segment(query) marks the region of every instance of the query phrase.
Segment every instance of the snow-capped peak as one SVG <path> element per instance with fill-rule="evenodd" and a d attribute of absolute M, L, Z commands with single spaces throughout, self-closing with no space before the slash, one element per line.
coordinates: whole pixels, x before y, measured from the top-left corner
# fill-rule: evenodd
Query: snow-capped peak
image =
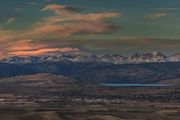
<path fill-rule="evenodd" d="M 51 62 L 62 62 L 66 61 L 75 62 L 84 62 L 82 63 L 89 62 L 96 62 L 111 63 L 118 64 L 133 63 L 137 63 L 156 62 L 176 62 L 180 61 L 180 53 L 177 53 L 173 55 L 169 56 L 167 56 L 159 52 L 151 52 L 147 53 L 137 53 L 131 56 L 129 56 L 115 55 L 108 54 L 104 55 L 82 54 L 69 54 L 51 55 L 33 56 L 16 56 L 7 58 L 0 61 L 0 62 L 13 63 L 32 63 Z"/>

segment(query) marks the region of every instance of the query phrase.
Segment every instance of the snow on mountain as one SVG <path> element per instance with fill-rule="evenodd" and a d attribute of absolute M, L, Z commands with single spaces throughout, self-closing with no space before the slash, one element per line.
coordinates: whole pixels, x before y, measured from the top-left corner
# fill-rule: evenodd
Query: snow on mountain
<path fill-rule="evenodd" d="M 136 63 L 140 63 L 159 62 L 176 62 L 180 61 L 180 53 L 177 53 L 173 55 L 169 56 L 167 56 L 159 52 L 150 52 L 148 53 L 142 53 L 144 54 L 137 53 L 133 55 L 128 57 L 120 55 L 112 55 L 108 54 L 104 55 L 100 55 L 82 54 L 67 54 L 51 55 L 33 56 L 17 56 L 11 57 L 1 60 L 1 62 L 10 63 L 32 63 L 51 62 L 84 62 L 82 63 L 91 62 L 95 62 L 112 63 L 117 64 Z"/>
<path fill-rule="evenodd" d="M 147 53 L 141 54 L 137 53 L 130 57 L 130 61 L 133 62 L 137 63 L 146 62 L 166 62 L 167 61 L 166 57 L 167 58 L 165 55 L 159 52 L 150 52 L 152 53 Z"/>
<path fill-rule="evenodd" d="M 118 64 L 127 63 L 128 61 L 128 57 L 127 57 L 120 55 L 110 55 L 106 54 L 108 55 L 99 56 L 99 60 L 102 62 L 105 62 Z"/>
<path fill-rule="evenodd" d="M 177 62 L 180 61 L 180 53 L 176 53 L 172 55 L 171 55 L 168 60 L 172 62 L 175 61 Z"/>

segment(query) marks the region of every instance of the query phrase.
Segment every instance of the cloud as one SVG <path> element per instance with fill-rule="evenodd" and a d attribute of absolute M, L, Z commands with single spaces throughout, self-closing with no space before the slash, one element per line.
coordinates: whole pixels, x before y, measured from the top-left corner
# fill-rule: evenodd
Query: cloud
<path fill-rule="evenodd" d="M 23 10 L 22 8 L 14 8 L 16 9 L 14 10 L 19 12 Z"/>
<path fill-rule="evenodd" d="M 39 28 L 35 31 L 38 32 L 43 32 L 49 34 L 49 33 L 56 34 L 64 36 L 67 36 L 77 34 L 90 34 L 107 33 L 112 31 L 114 32 L 120 29 L 120 27 L 112 23 L 111 20 L 114 18 L 121 17 L 122 15 L 123 14 L 113 12 L 109 12 L 91 13 L 81 13 L 79 8 L 76 8 L 54 4 L 52 5 L 48 5 L 44 7 L 41 11 L 45 11 L 52 10 L 56 15 L 48 18 L 43 22 L 38 23 L 36 27 Z"/>
<path fill-rule="evenodd" d="M 44 12 L 53 11 L 54 13 L 53 15 L 48 17 L 44 18 L 33 25 L 31 28 L 23 30 L 4 30 L 3 27 L 0 31 L 0 54 L 6 56 L 12 55 L 39 54 L 43 54 L 47 52 L 58 52 L 78 51 L 79 46 L 78 45 L 76 40 L 69 40 L 69 38 L 73 38 L 77 35 L 90 35 L 105 34 L 113 32 L 115 32 L 121 29 L 121 27 L 113 23 L 113 19 L 116 18 L 120 17 L 123 15 L 121 13 L 111 12 L 82 12 L 77 10 L 81 10 L 80 9 L 72 7 L 59 5 L 47 5 L 40 11 Z M 13 17 L 8 19 L 7 24 L 10 24 L 14 22 L 16 18 L 14 17 Z"/>
<path fill-rule="evenodd" d="M 53 2 L 53 0 L 43 0 L 46 2 Z"/>
<path fill-rule="evenodd" d="M 11 17 L 10 19 L 9 17 L 6 23 L 9 24 L 13 23 L 16 19 L 15 17 Z"/>
<path fill-rule="evenodd" d="M 0 41 L 8 41 L 12 39 L 40 39 L 45 38 L 51 36 L 57 36 L 61 37 L 66 36 L 72 36 L 78 34 L 82 35 L 85 34 L 100 34 L 113 32 L 117 31 L 121 28 L 113 23 L 111 19 L 123 16 L 119 13 L 111 12 L 88 13 L 82 13 L 80 12 L 76 13 L 72 12 L 64 13 L 65 12 L 60 9 L 65 9 L 69 7 L 59 5 L 55 6 L 56 5 L 49 5 L 43 8 L 44 13 L 48 8 L 54 9 L 54 8 L 58 10 L 58 14 L 57 12 L 54 16 L 47 17 L 33 25 L 34 26 L 30 29 L 20 31 L 6 30 L 2 30 L 0 34 Z M 14 22 L 16 18 L 14 17 L 8 19 L 7 24 Z"/>
<path fill-rule="evenodd" d="M 166 12 L 158 12 L 160 13 L 156 13 L 150 14 L 145 16 L 144 19 L 145 20 L 151 21 L 159 19 L 168 15 Z"/>
<path fill-rule="evenodd" d="M 16 41 L 15 43 L 9 44 L 9 48 L 8 51 L 12 51 L 10 52 L 14 51 L 12 52 L 17 51 L 19 52 L 20 51 L 29 51 L 41 49 L 49 47 L 43 44 L 41 44 L 34 42 L 32 42 L 32 41 L 28 39 L 23 39 L 25 40 Z"/>
<path fill-rule="evenodd" d="M 14 43 L 9 43 L 2 45 L 1 44 L 0 54 L 0 58 L 6 57 L 9 56 L 19 56 L 36 55 L 40 55 L 56 53 L 67 52 L 76 52 L 80 51 L 80 49 L 72 47 L 61 47 L 59 46 L 57 47 L 53 45 L 50 45 L 39 42 L 35 42 L 30 40 L 20 40 L 22 41 L 18 41 Z"/>
<path fill-rule="evenodd" d="M 153 8 L 150 10 L 161 11 L 176 11 L 180 10 L 179 8 L 175 8 L 171 7 L 173 8 Z"/>
<path fill-rule="evenodd" d="M 66 6 L 54 4 L 50 4 L 52 5 L 48 5 L 44 7 L 41 11 L 51 10 L 56 11 L 54 10 L 59 10 L 66 9 Z"/>
<path fill-rule="evenodd" d="M 20 51 L 10 52 L 9 51 L 8 56 L 26 56 L 29 55 L 27 56 L 32 55 L 40 55 L 53 53 L 68 52 L 76 52 L 80 50 L 77 48 L 71 48 L 65 47 L 67 48 L 45 48 L 36 50 L 26 51 Z"/>
<path fill-rule="evenodd" d="M 78 8 L 67 6 L 55 4 L 51 4 L 46 6 L 40 11 L 53 11 L 58 14 L 59 13 L 63 11 L 64 12 L 78 12 L 82 9 Z"/>
<path fill-rule="evenodd" d="M 90 14 L 82 14 L 67 16 L 63 16 L 65 17 L 59 16 L 51 17 L 46 20 L 45 21 L 40 23 L 35 26 L 35 30 L 33 32 L 40 34 L 43 33 L 56 35 L 63 36 L 69 36 L 77 34 L 100 34 L 105 33 L 118 31 L 120 28 L 120 27 L 115 25 L 109 21 L 107 20 L 114 17 L 118 17 L 118 14 L 114 13 L 92 13 Z"/>
<path fill-rule="evenodd" d="M 29 2 L 29 5 L 39 5 L 39 3 L 33 2 Z"/>

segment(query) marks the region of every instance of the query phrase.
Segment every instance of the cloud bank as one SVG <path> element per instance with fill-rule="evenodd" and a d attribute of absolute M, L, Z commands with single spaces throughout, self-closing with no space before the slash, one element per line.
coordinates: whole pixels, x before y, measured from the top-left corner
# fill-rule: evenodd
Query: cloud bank
<path fill-rule="evenodd" d="M 42 54 L 50 52 L 64 52 L 79 51 L 79 49 L 77 48 L 72 48 L 68 46 L 64 47 L 60 47 L 63 44 L 61 40 L 62 38 L 66 40 L 67 44 L 69 38 L 77 35 L 96 34 L 105 34 L 118 31 L 120 27 L 113 23 L 111 19 L 117 18 L 123 16 L 119 13 L 113 12 L 98 12 L 92 13 L 86 12 L 82 12 L 81 13 L 82 9 L 69 6 L 60 5 L 56 4 L 49 4 L 51 5 L 47 5 L 38 12 L 40 12 L 44 13 L 49 12 L 53 12 L 53 15 L 45 18 L 39 21 L 32 26 L 32 28 L 24 30 L 4 30 L 3 27 L 0 31 L 0 47 L 4 50 L 0 50 L 0 57 L 2 56 L 17 55 L 31 55 Z M 51 44 L 53 44 L 53 38 L 59 39 L 58 43 L 60 48 L 55 48 L 54 46 L 44 45 L 45 43 L 46 45 L 45 39 L 50 39 L 51 40 Z M 14 22 L 16 18 L 14 17 L 13 17 L 8 19 L 7 24 L 10 24 Z M 36 50 L 33 49 L 36 48 Z"/>

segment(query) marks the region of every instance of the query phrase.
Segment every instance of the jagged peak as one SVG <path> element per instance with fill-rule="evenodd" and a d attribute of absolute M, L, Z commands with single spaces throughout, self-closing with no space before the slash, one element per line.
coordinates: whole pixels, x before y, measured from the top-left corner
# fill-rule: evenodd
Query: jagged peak
<path fill-rule="evenodd" d="M 64 54 L 50 55 L 32 56 L 14 56 L 1 60 L 1 62 L 12 63 L 31 63 L 48 62 L 61 62 L 65 61 L 76 62 L 106 62 L 120 64 L 128 63 L 132 63 L 151 62 L 160 62 L 177 61 L 175 62 L 180 61 L 180 53 L 176 53 L 170 56 L 167 56 L 160 52 L 149 52 L 145 53 L 136 53 L 133 55 L 128 57 L 120 54 L 114 54 L 116 55 L 110 54 L 99 55 L 93 54 Z"/>

